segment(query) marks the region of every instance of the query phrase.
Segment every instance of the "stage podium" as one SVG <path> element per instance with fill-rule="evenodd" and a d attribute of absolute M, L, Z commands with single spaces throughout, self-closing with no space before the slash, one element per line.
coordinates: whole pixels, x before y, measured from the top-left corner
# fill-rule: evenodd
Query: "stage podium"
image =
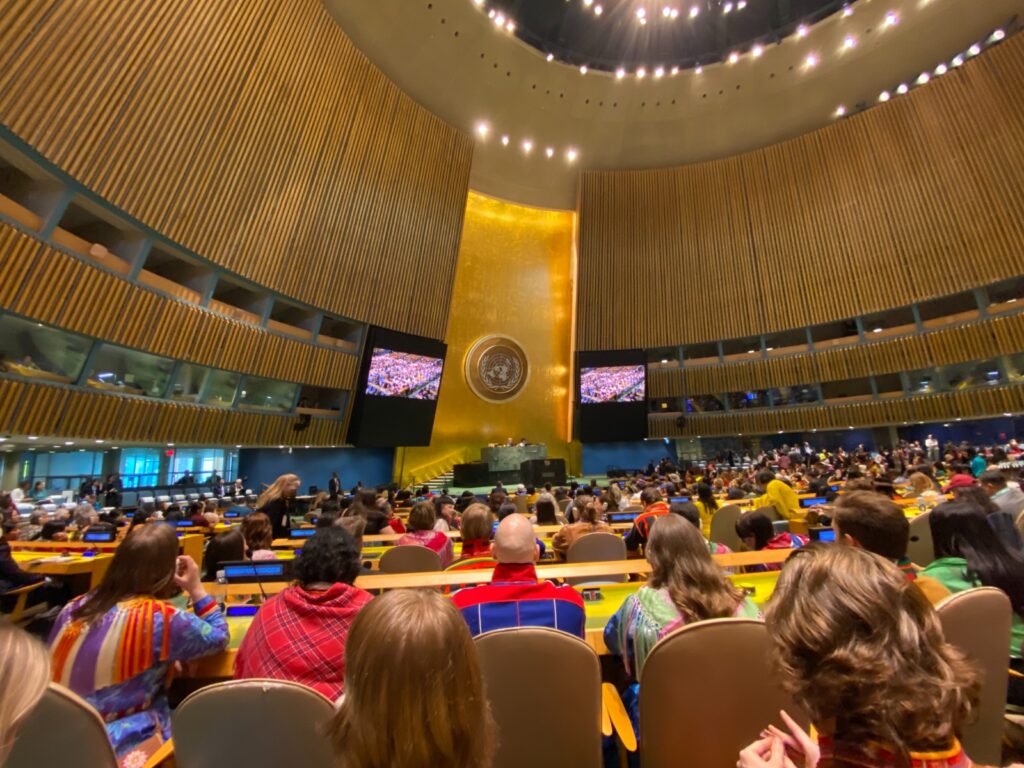
<path fill-rule="evenodd" d="M 547 458 L 547 445 L 539 444 L 537 445 L 515 446 L 494 446 L 481 449 L 481 461 L 487 464 L 489 471 L 496 472 L 519 471 L 523 462 L 530 460 Z"/>
<path fill-rule="evenodd" d="M 561 466 L 560 474 L 561 480 L 547 479 L 539 481 L 541 485 L 545 482 L 564 484 L 565 480 L 564 459 L 548 460 L 546 444 L 521 446 L 492 446 L 481 449 L 481 461 L 455 465 L 453 469 L 453 484 L 458 487 L 481 487 L 495 484 L 499 481 L 507 485 L 520 483 L 531 484 L 535 482 L 527 477 L 543 476 L 556 470 L 547 465 L 556 462 Z"/>

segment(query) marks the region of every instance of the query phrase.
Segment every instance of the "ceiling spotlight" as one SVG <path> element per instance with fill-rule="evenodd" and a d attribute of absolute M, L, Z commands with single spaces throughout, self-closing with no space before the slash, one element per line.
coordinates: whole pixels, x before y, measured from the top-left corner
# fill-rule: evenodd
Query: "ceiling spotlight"
<path fill-rule="evenodd" d="M 485 139 L 488 135 L 489 131 L 489 125 L 483 121 L 478 121 L 475 127 L 475 131 L 481 139 Z"/>
<path fill-rule="evenodd" d="M 702 66 L 698 64 L 695 68 L 694 70 L 695 74 L 699 75 L 703 73 L 703 68 Z"/>
<path fill-rule="evenodd" d="M 493 8 L 488 11 L 488 16 L 491 20 L 495 18 L 496 12 Z"/>
<path fill-rule="evenodd" d="M 845 106 L 841 105 L 835 110 L 835 117 L 841 117 L 845 116 L 846 112 Z"/>
<path fill-rule="evenodd" d="M 659 79 L 664 76 L 664 71 L 663 67 L 657 67 L 653 73 L 654 78 Z"/>
<path fill-rule="evenodd" d="M 584 5 L 589 8 L 593 3 L 593 0 L 583 0 Z"/>
<path fill-rule="evenodd" d="M 800 24 L 796 30 L 796 34 L 798 38 L 803 38 L 807 36 L 808 32 L 808 27 L 804 24 Z"/>
<path fill-rule="evenodd" d="M 728 57 L 728 61 L 730 64 L 734 64 L 738 62 L 739 58 L 739 53 L 734 51 L 730 53 Z"/>
<path fill-rule="evenodd" d="M 997 42 L 1001 41 L 1005 38 L 1006 34 L 1003 29 L 996 29 L 991 35 L 989 39 L 993 42 Z"/>
<path fill-rule="evenodd" d="M 905 83 L 901 83 L 897 88 L 896 91 L 898 94 L 903 95 L 909 91 L 909 87 Z"/>
<path fill-rule="evenodd" d="M 922 72 L 916 80 L 917 84 L 922 85 L 927 84 L 930 80 L 930 75 L 926 72 Z"/>
<path fill-rule="evenodd" d="M 478 6 L 480 6 L 482 5 L 484 0 L 473 0 L 474 4 Z"/>
<path fill-rule="evenodd" d="M 548 53 L 545 59 L 549 62 L 553 61 L 554 57 L 553 53 Z"/>
<path fill-rule="evenodd" d="M 38 437 L 36 436 L 28 436 L 27 440 L 33 441 L 38 440 Z"/>
<path fill-rule="evenodd" d="M 597 16 L 601 16 L 603 12 L 603 7 L 600 5 L 598 5 L 594 7 L 594 14 Z"/>
<path fill-rule="evenodd" d="M 638 19 L 644 19 L 646 15 L 646 11 L 645 8 L 641 7 L 636 10 L 636 15 Z"/>
<path fill-rule="evenodd" d="M 647 21 L 646 18 L 641 18 L 640 17 L 639 22 L 641 25 L 646 25 Z"/>
<path fill-rule="evenodd" d="M 883 328 L 879 327 L 877 327 L 873 329 L 873 333 L 881 333 L 883 330 Z"/>
<path fill-rule="evenodd" d="M 677 18 L 679 14 L 679 10 L 675 8 L 672 8 L 671 11 L 670 16 L 673 20 Z"/>
<path fill-rule="evenodd" d="M 670 74 L 673 76 L 677 75 L 679 71 L 679 67 L 677 66 L 673 66 L 670 71 Z"/>
<path fill-rule="evenodd" d="M 620 80 L 624 78 L 626 74 L 625 68 L 620 67 L 615 70 L 615 77 Z"/>
<path fill-rule="evenodd" d="M 576 161 L 578 155 L 576 149 L 571 148 L 566 151 L 566 160 L 571 163 Z"/>
<path fill-rule="evenodd" d="M 843 6 L 842 14 L 842 18 L 846 18 L 852 16 L 853 12 L 853 8 L 849 5 Z"/>
<path fill-rule="evenodd" d="M 98 439 L 94 441 L 97 444 L 103 444 L 105 441 L 101 439 Z"/>
<path fill-rule="evenodd" d="M 755 44 L 751 50 L 751 54 L 756 58 L 760 57 L 763 53 L 763 48 L 760 44 Z"/>
<path fill-rule="evenodd" d="M 507 135 L 502 135 L 501 138 L 501 144 L 504 146 L 508 146 L 509 142 L 509 136 Z"/>
<path fill-rule="evenodd" d="M 510 33 L 512 33 L 515 31 L 516 27 L 515 23 L 513 21 L 509 21 L 505 26 L 506 30 Z"/>
<path fill-rule="evenodd" d="M 64 444 L 65 446 L 69 446 L 74 445 L 74 441 L 65 441 Z M 170 444 L 168 445 L 172 445 L 174 444 Z"/>
<path fill-rule="evenodd" d="M 887 91 L 882 91 L 879 96 L 879 102 L 886 102 L 890 100 L 891 94 Z"/>
<path fill-rule="evenodd" d="M 818 56 L 814 53 L 809 53 L 806 57 L 804 61 L 804 68 L 809 69 L 816 67 L 819 62 Z"/>
<path fill-rule="evenodd" d="M 689 10 L 689 18 L 691 19 L 696 18 L 699 14 L 700 10 L 698 6 L 694 5 Z"/>
<path fill-rule="evenodd" d="M 744 10 L 747 4 L 746 0 L 740 0 L 737 4 L 737 10 Z"/>
<path fill-rule="evenodd" d="M 849 50 L 857 46 L 857 38 L 851 35 L 849 35 L 844 38 L 843 47 L 845 50 Z"/>
<path fill-rule="evenodd" d="M 948 72 L 948 68 L 946 64 L 940 63 L 933 72 L 937 76 L 942 76 Z"/>
<path fill-rule="evenodd" d="M 525 154 L 530 154 L 533 148 L 533 141 L 527 139 L 522 142 L 522 149 Z"/>
<path fill-rule="evenodd" d="M 723 13 L 727 14 L 729 13 L 733 10 L 733 6 L 732 2 L 726 2 L 723 7 Z"/>
<path fill-rule="evenodd" d="M 493 18 L 493 20 L 496 26 L 500 27 L 504 25 L 506 20 L 505 16 L 501 13 L 497 13 Z"/>
<path fill-rule="evenodd" d="M 951 62 L 953 67 L 959 67 L 963 65 L 964 61 L 964 57 L 961 55 L 956 55 Z"/>
<path fill-rule="evenodd" d="M 547 147 L 545 150 L 546 157 L 550 159 L 554 156 L 555 150 L 551 147 Z"/>
<path fill-rule="evenodd" d="M 899 21 L 899 15 L 894 11 L 890 11 L 886 13 L 883 23 L 883 27 L 890 27 L 896 25 Z"/>
<path fill-rule="evenodd" d="M 666 6 L 662 8 L 662 16 L 665 18 L 669 18 L 671 14 L 671 9 L 667 6 Z"/>
<path fill-rule="evenodd" d="M 587 74 L 589 68 L 585 65 L 581 65 L 579 69 L 581 74 L 583 75 Z"/>
<path fill-rule="evenodd" d="M 636 70 L 636 77 L 639 79 L 643 79 L 646 75 L 646 69 L 643 67 L 641 67 Z"/>
<path fill-rule="evenodd" d="M 973 44 L 968 50 L 968 54 L 973 57 L 979 55 L 981 52 L 981 47 L 977 44 Z"/>
<path fill-rule="evenodd" d="M 668 364 L 668 359 L 661 359 L 661 364 Z"/>

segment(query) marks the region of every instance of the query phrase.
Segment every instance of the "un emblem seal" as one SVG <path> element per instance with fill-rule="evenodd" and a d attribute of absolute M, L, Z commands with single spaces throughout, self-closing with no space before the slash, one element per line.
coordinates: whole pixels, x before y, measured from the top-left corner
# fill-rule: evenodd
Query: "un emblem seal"
<path fill-rule="evenodd" d="M 519 344 L 510 338 L 502 336 L 489 336 L 480 339 L 473 344 L 466 357 L 465 364 L 465 373 L 467 382 L 474 393 L 482 399 L 491 402 L 506 402 L 518 396 L 527 382 L 529 370 L 526 356 Z"/>

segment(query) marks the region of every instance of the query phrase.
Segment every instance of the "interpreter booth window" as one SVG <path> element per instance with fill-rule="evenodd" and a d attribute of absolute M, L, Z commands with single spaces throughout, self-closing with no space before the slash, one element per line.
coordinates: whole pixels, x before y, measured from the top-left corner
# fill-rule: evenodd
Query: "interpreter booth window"
<path fill-rule="evenodd" d="M 243 383 L 239 401 L 240 406 L 250 410 L 256 410 L 274 412 L 285 412 L 291 410 L 294 403 L 298 384 L 251 377 L 247 377 Z"/>
<path fill-rule="evenodd" d="M 724 404 L 718 395 L 698 395 L 686 399 L 686 413 L 692 413 L 724 411 Z"/>
<path fill-rule="evenodd" d="M 939 367 L 940 374 L 947 388 L 953 391 L 988 385 L 993 386 L 1003 383 L 1001 374 L 995 358 L 985 361 L 956 364 Z"/>
<path fill-rule="evenodd" d="M 907 372 L 909 384 L 908 389 L 910 394 L 929 394 L 939 392 L 941 389 L 937 372 L 934 368 L 925 368 Z"/>
<path fill-rule="evenodd" d="M 228 371 L 210 370 L 206 384 L 206 390 L 200 394 L 202 404 L 227 408 L 233 405 L 241 378 L 240 374 Z"/>
<path fill-rule="evenodd" d="M 1024 352 L 1020 352 L 1006 357 L 1007 369 L 1007 373 L 1009 381 L 1015 383 L 1024 382 Z"/>
<path fill-rule="evenodd" d="M 172 458 L 169 475 L 167 482 L 173 484 L 185 477 L 187 471 L 192 478 L 188 485 L 210 484 L 214 475 L 224 478 L 226 470 L 225 449 L 177 449 Z"/>
<path fill-rule="evenodd" d="M 159 485 L 159 474 L 162 451 L 158 449 L 124 449 L 121 451 L 119 469 L 123 487 L 128 488 L 152 487 Z"/>
<path fill-rule="evenodd" d="M 170 399 L 178 401 L 197 403 L 199 402 L 204 383 L 211 370 L 205 367 L 191 364 L 180 364 L 177 370 L 171 390 Z"/>
<path fill-rule="evenodd" d="M 173 366 L 173 360 L 103 343 L 98 350 L 91 365 L 86 384 L 89 388 L 152 397 L 161 397 L 165 395 Z"/>
<path fill-rule="evenodd" d="M 870 377 L 857 378 L 837 381 L 825 382 L 821 384 L 823 398 L 826 402 L 859 401 L 872 399 L 873 393 Z"/>
<path fill-rule="evenodd" d="M 769 407 L 769 403 L 767 390 L 751 390 L 751 391 L 728 393 L 727 398 L 730 410 L 740 410 Z"/>
<path fill-rule="evenodd" d="M 808 404 L 819 402 L 819 395 L 817 387 L 809 385 L 798 385 L 800 386 L 774 388 L 771 391 L 773 403 L 776 407 Z"/>
<path fill-rule="evenodd" d="M 91 345 L 89 340 L 48 327 L 38 323 L 7 315 L 0 317 L 0 371 L 28 378 L 57 383 L 73 383 L 80 375 Z"/>

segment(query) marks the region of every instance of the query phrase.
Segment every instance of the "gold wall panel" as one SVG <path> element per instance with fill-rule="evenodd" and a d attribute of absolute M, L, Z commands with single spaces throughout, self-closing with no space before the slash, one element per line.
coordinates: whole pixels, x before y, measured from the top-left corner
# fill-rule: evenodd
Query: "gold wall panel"
<path fill-rule="evenodd" d="M 0 0 L 0 122 L 97 194 L 191 250 L 254 281 L 334 313 L 404 331 L 440 338 L 444 332 L 472 154 L 471 139 L 410 100 L 357 50 L 317 0 L 219 0 L 213 3 L 190 0 Z"/>
<path fill-rule="evenodd" d="M 190 445 L 297 445 L 328 446 L 345 444 L 347 421 L 313 418 L 308 429 L 302 432 L 294 432 L 295 416 L 237 412 L 187 404 L 74 390 L 70 388 L 4 379 L 0 381 L 0 432 L 7 434 L 25 434 L 60 437 L 161 443 L 167 441 Z"/>
<path fill-rule="evenodd" d="M 217 315 L 203 308 L 168 298 L 90 265 L 0 222 L 0 307 L 64 329 L 176 359 L 265 377 L 339 389 L 352 389 L 359 360 L 355 356 L 276 335 L 264 329 Z M 45 286 L 46 297 L 62 297 L 58 300 L 40 300 L 40 286 Z"/>
<path fill-rule="evenodd" d="M 740 337 L 847 318 L 952 293 L 1021 274 L 1024 237 L 1024 35 L 1017 35 L 921 89 L 803 136 L 729 159 L 668 169 L 584 172 L 581 176 L 578 207 L 580 226 L 578 348 L 585 350 L 656 347 Z M 630 279 L 629 296 L 609 302 L 609 279 Z"/>
<path fill-rule="evenodd" d="M 448 351 L 430 447 L 399 449 L 396 454 L 396 475 L 404 479 L 428 480 L 462 461 L 478 460 L 481 447 L 511 437 L 546 444 L 549 457 L 565 458 L 570 471 L 578 465 L 578 447 L 570 444 L 569 421 L 572 373 L 573 213 L 538 209 L 502 202 L 470 191 L 468 196 L 447 336 Z M 465 378 L 464 359 L 477 339 L 494 334 L 515 340 L 526 354 L 530 370 L 528 381 L 516 398 L 503 403 L 485 402 L 472 391 Z"/>

